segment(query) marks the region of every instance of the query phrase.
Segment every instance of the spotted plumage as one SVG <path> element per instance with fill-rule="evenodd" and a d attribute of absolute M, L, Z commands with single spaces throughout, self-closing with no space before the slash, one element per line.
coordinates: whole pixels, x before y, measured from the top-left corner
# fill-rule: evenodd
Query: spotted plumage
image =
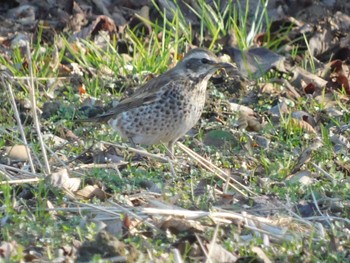
<path fill-rule="evenodd" d="M 158 77 L 153 79 L 140 88 L 131 96 L 123 100 L 115 107 L 106 113 L 97 117 L 97 119 L 108 119 L 108 123 L 124 138 L 130 139 L 133 143 L 150 145 L 161 143 L 167 143 L 170 152 L 173 154 L 173 144 L 197 123 L 201 115 L 205 103 L 207 83 L 210 77 L 214 74 L 217 69 L 222 68 L 233 67 L 228 63 L 219 62 L 218 58 L 211 52 L 205 49 L 200 48 L 196 48 L 187 53 L 183 60 L 174 67 Z"/>

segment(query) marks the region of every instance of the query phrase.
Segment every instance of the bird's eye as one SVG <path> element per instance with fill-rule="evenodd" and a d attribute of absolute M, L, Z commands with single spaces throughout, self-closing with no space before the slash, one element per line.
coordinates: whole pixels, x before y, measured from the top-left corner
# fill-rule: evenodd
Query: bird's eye
<path fill-rule="evenodd" d="M 201 59 L 201 61 L 204 65 L 205 64 L 209 63 L 209 60 L 205 58 Z"/>

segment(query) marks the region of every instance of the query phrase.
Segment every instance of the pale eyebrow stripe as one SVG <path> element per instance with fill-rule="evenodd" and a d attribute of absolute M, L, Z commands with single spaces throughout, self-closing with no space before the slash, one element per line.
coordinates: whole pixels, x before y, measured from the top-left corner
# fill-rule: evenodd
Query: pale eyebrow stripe
<path fill-rule="evenodd" d="M 184 59 L 187 60 L 195 58 L 199 59 L 206 58 L 210 60 L 212 60 L 212 59 L 207 53 L 197 52 L 198 53 L 194 53 Z"/>

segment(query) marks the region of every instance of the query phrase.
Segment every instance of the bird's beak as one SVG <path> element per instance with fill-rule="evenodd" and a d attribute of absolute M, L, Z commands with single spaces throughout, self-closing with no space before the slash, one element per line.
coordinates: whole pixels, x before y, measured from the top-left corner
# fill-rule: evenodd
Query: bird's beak
<path fill-rule="evenodd" d="M 234 67 L 231 63 L 225 62 L 219 62 L 215 64 L 215 67 L 219 69 L 221 68 L 225 69 L 230 68 L 234 68 Z"/>

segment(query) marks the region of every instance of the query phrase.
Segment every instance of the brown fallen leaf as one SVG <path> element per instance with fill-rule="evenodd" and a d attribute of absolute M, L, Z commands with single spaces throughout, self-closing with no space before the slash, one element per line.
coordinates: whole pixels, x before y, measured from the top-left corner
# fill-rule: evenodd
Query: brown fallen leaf
<path fill-rule="evenodd" d="M 259 131 L 262 129 L 262 125 L 259 121 L 255 114 L 254 115 L 242 113 L 241 111 L 238 121 L 239 123 L 239 129 L 245 129 L 248 131 Z"/>
<path fill-rule="evenodd" d="M 15 145 L 13 146 L 5 147 L 5 153 L 10 160 L 19 161 L 23 161 L 25 162 L 29 160 L 27 149 L 28 148 L 24 145 Z"/>
<path fill-rule="evenodd" d="M 313 143 L 302 152 L 298 158 L 298 159 L 291 173 L 293 174 L 299 171 L 302 166 L 310 161 L 312 156 L 313 151 L 314 151 L 320 148 L 323 144 L 323 142 L 318 138 L 316 138 Z"/>
<path fill-rule="evenodd" d="M 295 111 L 291 113 L 292 118 L 305 121 L 313 127 L 317 126 L 316 125 L 316 122 L 313 116 L 307 112 L 303 111 Z"/>
<path fill-rule="evenodd" d="M 341 170 L 346 174 L 344 175 L 350 176 L 350 165 L 347 163 L 335 159 L 335 162 L 337 166 L 337 169 Z"/>
<path fill-rule="evenodd" d="M 204 245 L 207 250 L 209 254 L 209 256 L 212 260 L 213 262 L 224 263 L 231 263 L 237 262 L 239 256 L 235 255 L 227 250 L 221 245 L 216 243 L 211 242 Z"/>
<path fill-rule="evenodd" d="M 318 76 L 307 71 L 300 67 L 295 67 L 293 70 L 293 76 L 291 80 L 290 79 L 290 84 L 298 90 L 303 91 L 307 85 L 308 86 L 311 82 L 318 90 L 322 90 L 327 84 L 327 80 L 324 79 Z"/>
<path fill-rule="evenodd" d="M 232 111 L 233 112 L 238 112 L 243 113 L 249 115 L 249 114 L 253 115 L 255 113 L 254 110 L 246 106 L 235 103 L 229 103 L 228 106 L 228 110 Z"/>
<path fill-rule="evenodd" d="M 109 195 L 97 186 L 95 185 L 87 185 L 82 189 L 81 189 L 76 192 L 76 195 L 84 199 L 89 200 L 95 197 L 102 201 L 109 197 Z"/>
<path fill-rule="evenodd" d="M 0 258 L 5 260 L 5 262 L 10 262 L 10 258 L 15 256 L 17 255 L 19 250 L 19 246 L 16 241 L 7 242 L 3 241 L 2 241 L 0 245 Z"/>
<path fill-rule="evenodd" d="M 317 133 L 315 129 L 307 122 L 303 120 L 300 120 L 292 118 L 291 117 L 290 122 L 291 124 L 295 126 L 300 128 L 306 132 L 312 133 L 316 134 Z"/>
<path fill-rule="evenodd" d="M 289 182 L 293 184 L 299 183 L 302 185 L 310 185 L 315 182 L 310 171 L 300 171 L 291 175 L 286 178 L 286 182 Z"/>
<path fill-rule="evenodd" d="M 116 36 L 117 30 L 117 28 L 113 20 L 107 16 L 101 15 L 100 15 L 87 27 L 84 28 L 80 31 L 73 35 L 70 39 L 70 40 L 81 39 L 86 39 L 90 37 L 94 38 L 99 32 L 100 31 L 107 31 L 111 39 L 112 39 L 115 34 Z"/>
<path fill-rule="evenodd" d="M 171 232 L 175 234 L 180 233 L 186 231 L 202 232 L 205 230 L 203 225 L 196 221 L 185 219 L 172 217 L 168 217 L 168 218 L 158 223 L 159 227 L 164 230 L 168 230 Z"/>
<path fill-rule="evenodd" d="M 74 192 L 78 190 L 80 186 L 81 182 L 81 179 L 79 178 L 70 178 L 68 172 L 69 171 L 65 168 L 53 173 L 46 178 L 51 185 L 59 188 L 68 190 Z"/>
<path fill-rule="evenodd" d="M 330 90 L 340 90 L 344 89 L 349 96 L 350 92 L 350 86 L 349 75 L 350 73 L 349 66 L 344 63 L 343 61 L 339 60 L 334 60 L 328 64 L 329 70 L 330 68 L 330 73 L 327 79 L 328 80 L 327 87 Z"/>
<path fill-rule="evenodd" d="M 124 224 L 121 218 L 117 216 L 111 215 L 105 212 L 101 211 L 95 211 L 94 214 L 96 215 L 91 221 L 96 223 L 97 224 L 101 225 L 103 230 L 114 236 L 122 236 L 123 234 L 123 228 Z"/>

